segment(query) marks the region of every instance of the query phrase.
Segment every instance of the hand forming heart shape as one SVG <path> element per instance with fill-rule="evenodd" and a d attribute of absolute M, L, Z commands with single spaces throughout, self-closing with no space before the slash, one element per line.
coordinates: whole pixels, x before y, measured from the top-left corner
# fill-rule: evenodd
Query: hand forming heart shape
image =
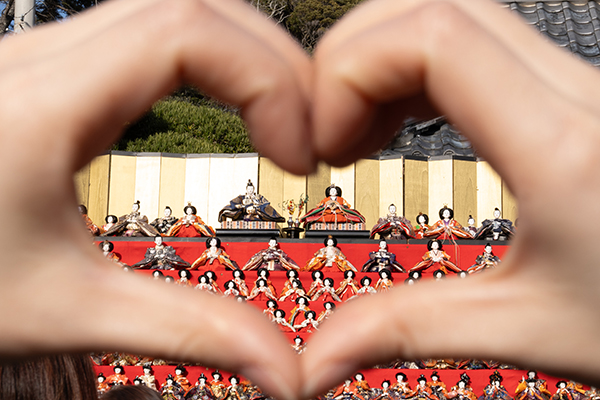
<path fill-rule="evenodd" d="M 5 227 L 0 241 L 4 256 L 0 270 L 2 359 L 42 353 L 110 349 L 195 361 L 240 372 L 274 395 L 291 399 L 316 395 L 360 367 L 391 359 L 442 356 L 490 358 L 541 369 L 592 383 L 600 382 L 600 356 L 595 341 L 600 322 L 595 306 L 600 300 L 596 285 L 600 277 L 591 224 L 569 217 L 569 212 L 594 218 L 599 212 L 598 135 L 600 106 L 596 99 L 600 83 L 598 72 L 558 50 L 491 2 L 470 0 L 373 0 L 353 11 L 323 38 L 312 61 L 284 33 L 237 0 L 132 0 L 107 4 L 64 24 L 50 24 L 0 43 L 0 87 L 6 96 L 0 108 L 3 129 L 0 161 L 8 172 L 0 178 Z M 119 136 L 123 125 L 182 82 L 190 82 L 225 101 L 241 106 L 256 147 L 286 170 L 307 174 L 319 159 L 342 166 L 381 147 L 405 115 L 429 115 L 434 108 L 449 116 L 507 181 L 520 202 L 520 231 L 501 269 L 470 279 L 405 287 L 344 306 L 311 341 L 307 353 L 297 359 L 284 338 L 263 317 L 241 305 L 194 292 L 165 287 L 112 270 L 86 239 L 77 210 L 71 175 Z M 134 311 L 142 298 L 157 318 L 152 319 Z M 191 317 L 179 321 L 169 318 L 173 303 Z"/>

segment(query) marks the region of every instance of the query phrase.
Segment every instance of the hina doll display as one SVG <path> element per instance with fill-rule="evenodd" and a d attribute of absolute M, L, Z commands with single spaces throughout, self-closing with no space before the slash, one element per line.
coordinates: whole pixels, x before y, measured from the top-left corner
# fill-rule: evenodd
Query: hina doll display
<path fill-rule="evenodd" d="M 487 219 L 482 222 L 482 225 L 477 232 L 475 236 L 476 239 L 485 240 L 509 240 L 516 231 L 511 220 L 501 218 L 501 213 L 499 209 L 495 207 L 494 214 L 494 219 Z"/>
<path fill-rule="evenodd" d="M 125 385 L 129 384 L 129 378 L 125 375 L 123 366 L 117 365 L 113 367 L 113 371 L 114 373 L 108 376 L 106 380 L 106 383 L 110 386 L 121 385 Z"/>
<path fill-rule="evenodd" d="M 340 302 L 342 301 L 337 294 L 333 286 L 334 282 L 332 278 L 325 278 L 323 282 L 324 286 L 315 293 L 312 298 L 313 302 L 317 300 L 322 299 L 322 301 L 326 301 L 330 299 L 334 301 Z"/>
<path fill-rule="evenodd" d="M 114 215 L 107 215 L 105 218 L 105 225 L 102 226 L 102 229 L 105 233 L 107 231 L 118 222 L 118 218 Z"/>
<path fill-rule="evenodd" d="M 489 376 L 489 384 L 484 388 L 483 393 L 479 398 L 479 400 L 512 400 L 512 398 L 506 389 L 502 384 L 503 378 L 501 374 L 497 371 Z"/>
<path fill-rule="evenodd" d="M 305 317 L 305 313 L 311 310 L 307 298 L 302 296 L 303 297 L 299 297 L 295 300 L 296 304 L 294 308 L 290 312 L 290 316 L 289 321 L 292 326 L 303 321 Z"/>
<path fill-rule="evenodd" d="M 276 301 L 272 299 L 268 299 L 266 303 L 266 307 L 263 311 L 263 315 L 264 314 L 268 317 L 270 321 L 273 321 L 274 317 L 274 312 L 278 309 L 278 305 Z"/>
<path fill-rule="evenodd" d="M 431 381 L 427 382 L 427 385 L 430 389 L 432 394 L 440 400 L 445 400 L 447 393 L 446 386 L 439 378 L 437 371 L 435 371 L 430 375 Z"/>
<path fill-rule="evenodd" d="M 317 319 L 317 321 L 319 325 L 321 324 L 333 315 L 333 313 L 335 309 L 335 303 L 329 301 L 324 303 L 324 309 L 319 315 Z"/>
<path fill-rule="evenodd" d="M 237 286 L 233 280 L 230 280 L 225 283 L 225 289 L 223 292 L 223 296 L 226 297 L 233 297 L 237 298 L 240 294 L 239 289 L 238 291 Z"/>
<path fill-rule="evenodd" d="M 239 269 L 237 263 L 231 259 L 221 245 L 221 240 L 217 237 L 209 237 L 206 241 L 206 248 L 199 258 L 194 261 L 190 269 L 195 270 L 206 265 L 207 264 L 212 265 L 216 259 L 225 269 L 234 270 Z"/>
<path fill-rule="evenodd" d="M 385 292 L 389 290 L 393 287 L 393 283 L 391 275 L 391 272 L 388 270 L 382 270 L 378 273 L 380 277 L 375 286 L 375 290 L 378 292 Z"/>
<path fill-rule="evenodd" d="M 352 270 L 344 271 L 344 280 L 341 281 L 338 287 L 335 291 L 336 295 L 343 301 L 347 300 L 353 297 L 357 294 L 359 290 L 358 283 L 355 279 L 357 274 Z"/>
<path fill-rule="evenodd" d="M 217 400 L 210 386 L 207 382 L 207 377 L 202 372 L 197 381 L 193 387 L 189 390 L 185 396 L 186 400 Z"/>
<path fill-rule="evenodd" d="M 447 395 L 447 399 L 468 400 L 477 400 L 477 396 L 474 393 L 472 389 L 465 380 L 462 379 L 457 382 L 457 384 L 451 388 Z"/>
<path fill-rule="evenodd" d="M 538 378 L 536 371 L 529 370 L 527 374 L 527 378 L 523 378 L 519 383 L 515 391 L 515 400 L 548 400 L 552 395 L 547 388 L 547 384 L 545 380 Z"/>
<path fill-rule="evenodd" d="M 166 206 L 163 213 L 163 217 L 159 217 L 150 223 L 151 227 L 152 226 L 162 235 L 168 236 L 169 229 L 174 225 L 177 220 L 172 214 L 172 209 L 168 206 Z"/>
<path fill-rule="evenodd" d="M 255 270 L 261 268 L 265 268 L 268 270 L 272 271 L 299 270 L 299 266 L 283 251 L 280 248 L 276 238 L 271 237 L 267 248 L 260 251 L 253 255 L 242 268 L 244 270 Z"/>
<path fill-rule="evenodd" d="M 255 285 L 247 297 L 247 301 L 254 300 L 271 300 L 275 301 L 278 300 L 275 294 L 269 285 L 267 280 L 263 278 L 260 278 L 255 281 Z"/>
<path fill-rule="evenodd" d="M 164 400 L 181 400 L 185 399 L 185 392 L 181 386 L 176 382 L 173 376 L 169 374 L 164 382 L 161 386 L 160 392 L 161 396 Z"/>
<path fill-rule="evenodd" d="M 181 285 L 179 286 L 189 287 L 193 286 L 192 281 L 191 283 L 192 276 L 191 272 L 188 270 L 182 270 L 178 271 L 179 278 L 176 282 L 176 284 Z"/>
<path fill-rule="evenodd" d="M 295 328 L 285 319 L 285 315 L 286 315 L 285 311 L 280 309 L 277 309 L 274 313 L 274 317 L 273 322 L 278 325 L 284 332 L 295 332 Z"/>
<path fill-rule="evenodd" d="M 144 364 L 143 369 L 143 374 L 138 376 L 137 378 L 141 380 L 142 384 L 152 389 L 157 390 L 155 377 L 153 373 L 152 366 L 149 364 Z"/>
<path fill-rule="evenodd" d="M 443 251 L 442 243 L 436 239 L 432 239 L 427 244 L 428 251 L 423 255 L 423 260 L 410 269 L 409 273 L 415 271 L 421 272 L 435 265 L 440 267 L 438 268 L 446 273 L 450 270 L 458 273 L 462 271 L 460 268 L 450 261 L 450 256 Z"/>
<path fill-rule="evenodd" d="M 409 220 L 402 216 L 398 216 L 396 213 L 396 206 L 392 203 L 388 208 L 388 213 L 386 217 L 380 218 L 375 226 L 371 229 L 370 238 L 373 240 L 378 233 L 381 239 L 402 240 L 414 238 L 414 231 L 412 225 Z"/>
<path fill-rule="evenodd" d="M 476 257 L 475 264 L 474 264 L 466 270 L 469 274 L 479 272 L 485 269 L 489 269 L 494 268 L 501 262 L 500 258 L 494 255 L 493 252 L 492 247 L 490 243 L 486 243 L 484 248 L 484 252 Z"/>
<path fill-rule="evenodd" d="M 419 213 L 417 217 L 416 218 L 417 224 L 415 225 L 414 232 L 414 237 L 417 239 L 423 239 L 426 232 L 430 229 L 429 222 L 429 218 L 427 214 Z"/>
<path fill-rule="evenodd" d="M 191 385 L 189 381 L 185 375 L 187 374 L 187 370 L 182 365 L 178 365 L 175 369 L 175 376 L 174 378 L 176 382 L 180 385 L 182 389 L 186 392 L 191 388 Z"/>
<path fill-rule="evenodd" d="M 373 294 L 377 293 L 377 290 L 372 286 L 371 285 L 372 281 L 370 277 L 368 276 L 364 276 L 360 281 L 360 285 L 361 285 L 360 289 L 357 291 L 356 295 L 351 298 L 353 298 L 361 296 L 368 294 Z"/>
<path fill-rule="evenodd" d="M 210 386 L 213 393 L 216 398 L 217 399 L 221 399 L 224 397 L 225 389 L 225 384 L 222 380 L 222 375 L 219 371 L 215 371 L 211 374 L 212 376 L 212 381 L 210 382 Z"/>
<path fill-rule="evenodd" d="M 97 384 L 96 386 L 98 395 L 101 395 L 107 392 L 110 388 L 109 384 L 106 382 L 106 378 L 103 373 L 99 373 L 97 377 Z"/>
<path fill-rule="evenodd" d="M 342 198 L 342 190 L 333 184 L 325 190 L 325 198 L 313 209 L 307 212 L 300 220 L 308 230 L 315 223 L 333 223 L 337 224 L 344 223 L 365 223 L 365 218 L 359 212 L 351 208 L 350 204 Z"/>
<path fill-rule="evenodd" d="M 248 297 L 249 295 L 249 290 L 245 282 L 245 275 L 243 271 L 241 270 L 234 270 L 232 274 L 233 276 L 233 281 L 236 285 L 239 291 L 241 296 Z"/>
<path fill-rule="evenodd" d="M 95 224 L 93 222 L 89 217 L 88 215 L 88 211 L 86 206 L 82 204 L 78 206 L 78 210 L 86 226 L 86 228 L 90 233 L 93 236 L 98 236 L 103 233 L 102 229 Z"/>
<path fill-rule="evenodd" d="M 378 272 L 383 269 L 386 269 L 397 272 L 406 272 L 400 263 L 396 262 L 396 255 L 388 251 L 388 246 L 386 240 L 380 240 L 379 245 L 379 249 L 375 251 L 369 253 L 369 260 L 364 264 L 362 268 L 362 272 Z"/>
<path fill-rule="evenodd" d="M 324 286 L 323 282 L 324 276 L 323 272 L 319 270 L 318 270 L 311 272 L 312 281 L 311 285 L 308 291 L 307 292 L 307 296 L 310 298 L 320 289 Z"/>
<path fill-rule="evenodd" d="M 291 301 L 296 301 L 297 298 L 306 296 L 305 290 L 303 288 L 301 281 L 298 279 L 294 279 L 292 282 L 292 286 L 286 289 L 285 286 L 279 298 L 279 301 L 283 301 L 287 299 Z"/>
<path fill-rule="evenodd" d="M 227 219 L 235 220 L 259 221 L 285 222 L 285 218 L 278 213 L 270 204 L 264 196 L 257 194 L 250 179 L 246 187 L 246 194 L 238 196 L 230 201 L 230 204 L 224 207 L 219 213 L 218 220 L 221 222 Z"/>
<path fill-rule="evenodd" d="M 396 382 L 389 388 L 395 396 L 397 398 L 404 399 L 413 397 L 413 392 L 411 388 L 409 383 L 408 383 L 406 374 L 400 372 L 395 374 Z"/>
<path fill-rule="evenodd" d="M 105 236 L 144 236 L 153 237 L 159 234 L 157 230 L 148 223 L 147 217 L 139 213 L 140 207 L 140 202 L 136 201 L 132 206 L 132 212 L 128 214 L 121 216 L 118 221 L 103 234 Z"/>
<path fill-rule="evenodd" d="M 308 311 L 304 313 L 304 318 L 301 322 L 297 324 L 293 324 L 294 328 L 296 332 L 300 332 L 304 331 L 307 333 L 311 333 L 318 330 L 318 326 L 319 324 L 316 318 L 317 318 L 315 311 Z"/>
<path fill-rule="evenodd" d="M 211 237 L 215 236 L 215 232 L 213 228 L 205 224 L 203 220 L 197 215 L 197 209 L 189 203 L 183 209 L 185 215 L 172 225 L 167 234 L 167 236 L 176 237 Z"/>
<path fill-rule="evenodd" d="M 145 254 L 144 259 L 132 265 L 133 268 L 142 269 L 158 269 L 163 270 L 182 269 L 189 268 L 190 264 L 177 255 L 175 249 L 171 246 L 164 245 L 162 236 L 157 234 L 154 239 L 155 246 L 147 249 Z"/>
<path fill-rule="evenodd" d="M 310 271 L 321 270 L 324 268 L 331 268 L 336 267 L 341 271 L 352 270 L 356 272 L 356 268 L 350 263 L 342 252 L 337 246 L 337 239 L 329 235 L 324 241 L 325 247 L 321 248 L 314 254 L 313 258 L 309 260 L 304 268 L 305 271 Z"/>
<path fill-rule="evenodd" d="M 113 251 L 114 249 L 114 244 L 107 240 L 102 241 L 104 242 L 99 243 L 99 247 L 102 251 L 105 258 L 113 262 L 122 267 L 126 265 L 125 263 L 121 262 L 121 256 L 120 254 Z"/>
<path fill-rule="evenodd" d="M 292 347 L 297 354 L 301 354 L 305 349 L 305 346 L 303 338 L 298 335 L 294 338 L 294 344 L 293 342 Z"/>
<path fill-rule="evenodd" d="M 452 209 L 445 206 L 439 211 L 440 220 L 431 226 L 427 231 L 423 233 L 424 237 L 432 237 L 441 240 L 453 240 L 458 238 L 465 239 L 474 239 L 470 232 L 463 228 L 454 218 L 454 213 Z"/>

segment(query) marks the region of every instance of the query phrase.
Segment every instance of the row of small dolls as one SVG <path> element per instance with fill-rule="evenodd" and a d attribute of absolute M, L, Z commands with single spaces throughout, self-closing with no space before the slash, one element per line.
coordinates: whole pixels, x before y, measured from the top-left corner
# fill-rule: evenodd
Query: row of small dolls
<path fill-rule="evenodd" d="M 311 272 L 328 268 L 336 268 L 341 271 L 351 271 L 358 272 L 357 268 L 351 263 L 337 245 L 336 237 L 329 236 L 324 240 L 324 244 L 302 268 L 285 252 L 280 247 L 276 238 L 271 238 L 266 249 L 260 250 L 249 259 L 241 268 L 229 255 L 221 245 L 221 240 L 216 237 L 206 239 L 206 250 L 191 264 L 181 258 L 173 247 L 165 244 L 161 236 L 156 236 L 154 241 L 155 246 L 147 248 L 143 259 L 130 267 L 140 269 L 150 269 L 173 270 L 185 269 L 196 270 L 211 265 L 216 261 L 227 269 L 234 270 L 240 269 L 246 271 L 264 268 L 271 270 L 287 271 L 291 270 Z M 422 260 L 409 269 L 408 273 L 421 272 L 435 267 L 445 273 L 452 272 L 459 273 L 464 271 L 451 261 L 451 257 L 443 249 L 443 243 L 437 239 L 431 239 L 427 244 L 427 252 L 422 256 Z M 378 249 L 369 253 L 368 259 L 361 268 L 361 272 L 376 272 L 384 270 L 390 270 L 396 272 L 407 272 L 405 268 L 398 262 L 395 254 L 389 251 L 387 241 L 383 239 L 379 241 Z M 475 273 L 487 268 L 494 268 L 501 262 L 500 258 L 493 253 L 491 244 L 487 243 L 484 247 L 483 252 L 476 257 L 474 264 L 467 269 L 466 273 Z M 113 251 L 115 246 L 109 241 L 103 241 L 99 245 L 105 257 L 122 265 L 121 256 Z"/>
<path fill-rule="evenodd" d="M 422 238 L 463 239 L 507 240 L 516 232 L 512 221 L 502 218 L 499 208 L 494 209 L 494 218 L 484 220 L 478 228 L 473 217 L 469 215 L 468 226 L 464 227 L 454 219 L 454 211 L 445 205 L 439 212 L 439 221 L 429 226 L 429 216 L 421 213 L 417 216 L 415 227 L 405 217 L 397 215 L 395 204 L 390 204 L 387 215 L 380 218 L 370 231 L 370 237 L 398 239 Z M 165 236 L 192 237 L 215 236 L 215 231 L 198 216 L 196 208 L 189 203 L 183 209 L 184 214 L 182 218 L 173 217 L 171 208 L 167 206 L 164 211 L 164 215 L 149 223 L 148 218 L 140 213 L 140 202 L 136 201 L 132 207 L 132 212 L 122 216 L 108 215 L 105 219 L 106 224 L 100 227 L 93 223 L 87 215 L 87 208 L 83 205 L 78 206 L 87 227 L 93 235 L 112 236 L 154 236 L 158 234 Z M 325 190 L 326 197 L 314 208 L 297 220 L 296 225 L 302 223 L 307 230 L 316 224 L 334 225 L 345 224 L 365 224 L 365 219 L 358 211 L 353 209 L 341 196 L 341 189 L 333 184 Z M 280 223 L 286 221 L 263 196 L 254 193 L 254 186 L 249 184 L 247 194 L 238 196 L 219 212 L 219 221 L 229 220 L 260 221 Z M 291 216 L 288 225 L 293 225 Z M 294 210 L 288 210 L 292 216 Z"/>

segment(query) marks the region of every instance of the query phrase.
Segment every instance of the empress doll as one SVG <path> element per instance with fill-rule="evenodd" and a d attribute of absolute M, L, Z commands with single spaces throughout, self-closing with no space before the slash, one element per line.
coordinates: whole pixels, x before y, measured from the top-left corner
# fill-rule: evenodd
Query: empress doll
<path fill-rule="evenodd" d="M 409 220 L 402 216 L 398 216 L 396 213 L 396 206 L 393 204 L 389 204 L 387 216 L 379 219 L 376 225 L 371 229 L 370 236 L 371 240 L 375 238 L 377 233 L 381 239 L 403 240 L 405 239 L 414 238 L 415 234 L 412 225 Z"/>
<path fill-rule="evenodd" d="M 157 234 L 154 238 L 155 246 L 147 249 L 145 254 L 144 259 L 132 265 L 133 268 L 144 269 L 159 269 L 164 270 L 189 268 L 190 264 L 177 255 L 175 249 L 171 246 L 164 245 L 162 236 Z"/>
<path fill-rule="evenodd" d="M 516 231 L 511 220 L 501 218 L 501 213 L 499 209 L 495 207 L 494 214 L 494 219 L 487 219 L 483 221 L 481 226 L 475 235 L 475 239 L 486 240 L 509 240 Z"/>
<path fill-rule="evenodd" d="M 313 301 L 319 300 L 321 297 L 323 301 L 327 301 L 329 299 L 339 302 L 342 301 L 337 294 L 333 286 L 334 282 L 332 278 L 325 278 L 323 282 L 324 282 L 324 286 L 315 293 L 312 298 Z"/>
<path fill-rule="evenodd" d="M 512 400 L 512 398 L 506 389 L 502 384 L 503 376 L 497 371 L 489 376 L 489 384 L 484 388 L 483 393 L 479 398 L 479 400 Z"/>
<path fill-rule="evenodd" d="M 445 206 L 439 211 L 440 220 L 433 225 L 424 233 L 424 237 L 432 237 L 441 240 L 445 240 L 449 239 L 451 240 L 459 238 L 466 239 L 474 239 L 471 233 L 462 227 L 454 218 L 454 213 L 452 209 Z"/>
<path fill-rule="evenodd" d="M 493 253 L 492 247 L 490 243 L 486 243 L 484 248 L 484 252 L 476 257 L 475 264 L 474 264 L 466 270 L 470 274 L 482 271 L 482 270 L 487 269 L 495 268 L 501 261 L 499 257 L 495 256 Z"/>
<path fill-rule="evenodd" d="M 210 386 L 207 382 L 207 378 L 204 373 L 201 373 L 195 385 L 189 390 L 185 396 L 186 400 L 216 400 L 215 396 Z"/>
<path fill-rule="evenodd" d="M 340 188 L 333 184 L 325 190 L 325 198 L 313 209 L 307 212 L 300 220 L 308 230 L 311 225 L 318 222 L 325 223 L 365 223 L 365 218 L 359 212 L 351 208 L 349 203 L 341 197 L 342 193 Z"/>
<path fill-rule="evenodd" d="M 342 301 L 347 300 L 353 297 L 357 294 L 359 290 L 358 283 L 355 279 L 356 278 L 356 274 L 353 270 L 349 270 L 344 272 L 344 280 L 341 281 L 337 289 L 335 290 L 336 294 Z"/>
<path fill-rule="evenodd" d="M 396 255 L 388 251 L 387 241 L 383 240 L 380 240 L 379 245 L 379 249 L 375 251 L 369 253 L 369 260 L 364 264 L 362 268 L 362 272 L 378 272 L 383 269 L 387 269 L 398 272 L 406 272 L 400 263 L 396 262 Z"/>
<path fill-rule="evenodd" d="M 416 218 L 417 224 L 414 229 L 415 237 L 417 239 L 421 239 L 425 236 L 424 235 L 430 228 L 431 227 L 427 224 L 429 223 L 429 218 L 427 214 L 419 213 Z"/>
<path fill-rule="evenodd" d="M 276 238 L 273 237 L 269 239 L 269 243 L 267 249 L 261 250 L 252 256 L 242 268 L 244 270 L 255 270 L 261 268 L 265 268 L 271 271 L 299 270 L 299 266 L 282 250 L 280 248 Z"/>
<path fill-rule="evenodd" d="M 389 290 L 393 287 L 393 283 L 391 273 L 389 270 L 384 269 L 379 272 L 380 277 L 375 286 L 375 290 L 378 292 L 385 292 Z"/>
<path fill-rule="evenodd" d="M 356 268 L 348 261 L 343 253 L 337 246 L 337 239 L 329 235 L 324 241 L 325 246 L 316 252 L 311 260 L 309 260 L 304 268 L 305 271 L 311 271 L 320 270 L 324 268 L 331 268 L 335 266 L 341 271 L 352 270 L 356 272 Z"/>
<path fill-rule="evenodd" d="M 278 300 L 271 288 L 268 284 L 267 280 L 263 278 L 259 278 L 255 281 L 255 285 L 247 297 L 247 301 L 254 300 L 262 300 L 260 301 L 269 300 L 275 301 Z"/>
<path fill-rule="evenodd" d="M 151 227 L 152 226 L 162 235 L 170 236 L 166 234 L 172 226 L 178 219 L 172 216 L 172 210 L 169 206 L 165 206 L 163 217 L 159 217 L 150 223 Z"/>
<path fill-rule="evenodd" d="M 210 237 L 205 241 L 206 248 L 199 258 L 194 261 L 190 269 L 195 270 L 206 265 L 207 264 L 212 265 L 216 259 L 221 265 L 227 269 L 234 270 L 239 269 L 237 263 L 230 258 L 221 245 L 221 240 L 216 237 Z"/>
<path fill-rule="evenodd" d="M 428 269 L 434 265 L 439 265 L 439 267 L 444 273 L 448 273 L 448 269 L 458 273 L 462 271 L 460 268 L 450 261 L 450 256 L 443 251 L 442 243 L 436 239 L 431 239 L 427 244 L 428 251 L 423 255 L 423 260 L 410 269 L 409 272 L 417 271 L 421 272 Z"/>
<path fill-rule="evenodd" d="M 128 214 L 121 216 L 118 221 L 103 234 L 103 236 L 144 236 L 153 237 L 159 234 L 157 230 L 148 223 L 148 219 L 145 215 L 141 215 L 139 211 L 141 202 L 137 201 L 132 206 L 132 212 Z"/>
<path fill-rule="evenodd" d="M 174 223 L 168 231 L 167 236 L 178 237 L 210 237 L 215 236 L 215 232 L 213 228 L 205 224 L 203 220 L 197 215 L 197 209 L 189 203 L 183 209 L 185 215 Z"/>
<path fill-rule="evenodd" d="M 228 218 L 232 220 L 262 221 L 285 222 L 285 218 L 280 215 L 270 204 L 264 196 L 257 194 L 251 180 L 248 180 L 246 188 L 246 194 L 238 196 L 230 201 L 229 205 L 225 206 L 219 213 L 218 219 L 220 223 Z"/>

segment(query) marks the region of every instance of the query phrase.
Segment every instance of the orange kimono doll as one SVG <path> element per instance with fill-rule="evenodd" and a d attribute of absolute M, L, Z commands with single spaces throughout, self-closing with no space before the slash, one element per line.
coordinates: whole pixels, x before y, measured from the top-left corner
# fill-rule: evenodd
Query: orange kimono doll
<path fill-rule="evenodd" d="M 201 218 L 197 216 L 197 209 L 189 203 L 183 209 L 185 216 L 179 219 L 168 231 L 167 236 L 182 237 L 210 237 L 215 236 L 215 232 L 213 228 L 205 224 Z"/>
<path fill-rule="evenodd" d="M 414 228 L 414 237 L 418 239 L 423 239 L 424 235 L 430 228 L 429 224 L 428 226 L 429 220 L 428 215 L 426 214 L 419 213 L 419 214 L 416 218 L 417 224 Z"/>
<path fill-rule="evenodd" d="M 443 240 L 460 238 L 463 239 L 473 239 L 471 232 L 463 228 L 454 218 L 454 213 L 452 209 L 445 206 L 439 211 L 440 220 L 430 227 L 427 231 L 423 233 L 423 237 L 431 237 Z"/>
<path fill-rule="evenodd" d="M 342 301 L 347 300 L 355 296 L 359 291 L 358 283 L 355 279 L 356 275 L 355 271 L 349 270 L 344 272 L 345 279 L 340 282 L 339 287 L 335 290 L 336 294 Z"/>
<path fill-rule="evenodd" d="M 352 270 L 356 272 L 356 268 L 349 262 L 345 256 L 337 246 L 337 239 L 329 235 L 324 242 L 325 247 L 321 248 L 316 252 L 311 260 L 309 260 L 304 268 L 304 271 L 310 271 L 321 270 L 324 268 L 331 268 L 336 267 L 341 271 Z"/>
<path fill-rule="evenodd" d="M 229 256 L 221 246 L 221 240 L 216 237 L 209 237 L 206 241 L 206 249 L 199 258 L 195 260 L 190 269 L 192 270 L 196 270 L 208 264 L 212 265 L 216 259 L 223 266 L 227 269 L 233 270 L 240 269 L 235 261 L 231 260 Z"/>
<path fill-rule="evenodd" d="M 313 209 L 307 212 L 299 221 L 304 224 L 307 229 L 314 223 L 356 223 L 365 223 L 365 218 L 359 212 L 351 208 L 349 203 L 342 198 L 342 190 L 333 184 L 325 190 L 325 198 Z"/>
<path fill-rule="evenodd" d="M 415 271 L 421 272 L 431 267 L 436 264 L 440 265 L 439 269 L 448 274 L 448 269 L 458 273 L 463 271 L 460 268 L 450 261 L 450 256 L 443 251 L 442 243 L 436 239 L 432 239 L 427 244 L 427 248 L 428 250 L 423 257 L 423 261 L 417 263 L 414 267 L 409 270 L 409 273 Z"/>

